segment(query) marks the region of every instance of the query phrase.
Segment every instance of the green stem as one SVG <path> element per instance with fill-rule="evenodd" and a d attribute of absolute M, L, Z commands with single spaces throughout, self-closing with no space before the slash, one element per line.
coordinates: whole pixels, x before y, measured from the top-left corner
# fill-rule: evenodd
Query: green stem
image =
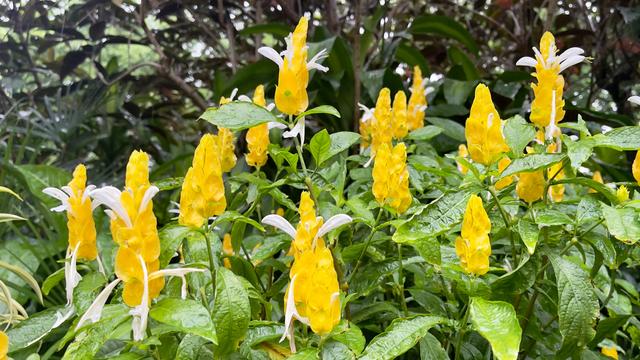
<path fill-rule="evenodd" d="M 467 323 L 469 315 L 469 308 L 471 308 L 467 305 L 462 321 L 460 323 L 460 329 L 457 335 L 457 337 L 455 347 L 455 360 L 461 359 L 460 355 L 461 353 L 460 349 L 462 345 L 462 341 L 465 333 L 466 331 Z"/>
<path fill-rule="evenodd" d="M 398 282 L 400 299 L 401 303 L 401 307 L 405 315 L 405 317 L 408 316 L 408 310 L 404 293 L 404 283 L 403 272 L 402 253 L 401 244 L 397 244 L 398 256 L 398 265 L 399 263 L 398 272 Z"/>
<path fill-rule="evenodd" d="M 205 224 L 201 232 L 206 241 L 207 249 L 209 264 L 211 278 L 213 290 L 214 294 L 215 292 L 216 283 L 215 278 L 215 267 L 213 254 L 212 249 L 211 241 L 209 236 L 211 228 L 208 227 L 208 224 Z"/>
<path fill-rule="evenodd" d="M 347 279 L 347 283 L 349 283 L 355 273 L 360 266 L 364 255 L 366 252 L 374 235 L 377 230 L 377 225 L 381 218 L 383 211 L 381 208 L 376 219 L 372 227 L 371 226 L 371 231 L 365 242 L 365 245 L 363 249 L 360 253 L 353 269 L 349 275 Z"/>
<path fill-rule="evenodd" d="M 488 190 L 492 195 L 502 217 L 505 224 L 506 229 L 508 232 L 510 241 L 512 258 L 514 261 L 514 266 L 517 267 L 518 263 L 517 253 L 515 246 L 515 241 L 510 226 L 510 221 L 506 212 L 500 203 L 498 196 L 493 187 L 494 186 L 490 186 Z"/>

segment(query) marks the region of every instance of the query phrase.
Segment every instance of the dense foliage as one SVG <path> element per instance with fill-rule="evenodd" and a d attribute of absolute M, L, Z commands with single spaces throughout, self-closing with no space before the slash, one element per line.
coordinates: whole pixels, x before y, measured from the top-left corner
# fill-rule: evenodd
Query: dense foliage
<path fill-rule="evenodd" d="M 636 358 L 640 353 L 638 265 L 640 261 L 640 142 L 638 76 L 640 9 L 635 2 L 441 1 L 430 2 L 316 1 L 114 1 L 1 1 L 0 128 L 0 311 L 0 358 L 41 359 L 241 359 L 395 359 Z"/>

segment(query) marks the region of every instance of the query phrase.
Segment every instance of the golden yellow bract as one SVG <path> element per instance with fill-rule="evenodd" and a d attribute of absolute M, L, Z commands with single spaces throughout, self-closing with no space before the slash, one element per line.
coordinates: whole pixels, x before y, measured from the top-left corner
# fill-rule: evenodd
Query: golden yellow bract
<path fill-rule="evenodd" d="M 5 332 L 4 331 L 0 331 L 0 360 L 4 360 L 8 359 L 7 355 L 9 346 L 9 339 Z"/>
<path fill-rule="evenodd" d="M 465 144 L 459 144 L 458 149 L 458 156 L 463 158 L 467 160 L 469 160 L 468 156 L 469 156 L 468 150 Z M 468 168 L 461 163 L 457 161 L 457 167 L 460 172 L 464 175 L 466 175 L 468 171 Z"/>
<path fill-rule="evenodd" d="M 636 154 L 636 156 L 632 165 L 632 173 L 635 180 L 640 184 L 640 149 Z"/>
<path fill-rule="evenodd" d="M 226 233 L 223 238 L 223 244 L 222 248 L 223 250 L 223 254 L 227 256 L 232 256 L 234 253 L 232 243 L 232 238 L 230 234 Z M 226 269 L 231 269 L 231 264 L 229 258 L 225 257 L 223 262 Z"/>
<path fill-rule="evenodd" d="M 404 213 L 413 201 L 409 189 L 409 175 L 406 163 L 406 148 L 404 143 L 399 143 L 392 149 L 389 144 L 383 143 L 376 156 L 372 173 L 373 179 L 373 186 L 372 191 L 379 204 L 383 206 L 388 205 L 398 213 Z"/>
<path fill-rule="evenodd" d="M 235 139 L 232 131 L 228 129 L 224 128 L 219 128 L 218 133 L 216 138 L 218 142 L 218 148 L 222 172 L 228 172 L 232 170 L 236 163 L 235 147 L 234 142 Z"/>
<path fill-rule="evenodd" d="M 295 257 L 299 256 L 303 253 L 312 249 L 314 239 L 318 231 L 323 224 L 323 220 L 322 217 L 317 217 L 313 200 L 311 198 L 310 193 L 305 191 L 301 193 L 300 204 L 299 208 L 300 220 L 296 230 L 296 236 L 292 243 L 292 251 Z"/>
<path fill-rule="evenodd" d="M 544 193 L 545 181 L 543 173 L 541 169 L 540 171 L 529 172 L 525 172 L 518 174 L 518 182 L 516 186 L 516 192 L 519 198 L 523 200 L 528 203 L 532 203 L 543 198 Z"/>
<path fill-rule="evenodd" d="M 76 257 L 87 260 L 93 260 L 97 258 L 96 235 L 96 230 L 93 215 L 92 202 L 89 196 L 85 194 L 87 178 L 86 169 L 84 165 L 78 164 L 73 173 L 73 178 L 68 185 L 71 189 L 72 194 L 69 198 L 69 209 L 67 212 L 67 220 L 69 247 L 72 250 L 78 248 Z"/>
<path fill-rule="evenodd" d="M 180 209 L 179 222 L 181 225 L 198 228 L 203 226 L 209 217 L 220 215 L 226 208 L 225 190 L 222 175 L 220 153 L 216 136 L 209 134 L 205 134 L 201 139 L 199 144 L 195 151 L 192 165 L 185 176 L 180 196 Z"/>
<path fill-rule="evenodd" d="M 615 346 L 603 346 L 601 350 L 601 353 L 606 356 L 617 360 L 618 358 L 618 354 L 617 350 Z"/>
<path fill-rule="evenodd" d="M 541 128 L 549 126 L 552 120 L 554 125 L 560 122 L 564 117 L 564 102 L 563 98 L 564 78 L 560 74 L 561 70 L 560 63 L 555 57 L 557 50 L 554 36 L 549 32 L 545 32 L 540 41 L 540 50 L 542 57 L 536 56 L 537 63 L 535 66 L 536 72 L 532 75 L 536 78 L 537 82 L 531 84 L 534 94 L 534 99 L 531 105 L 531 113 L 530 118 L 532 122 Z"/>
<path fill-rule="evenodd" d="M 260 167 L 266 163 L 268 159 L 267 153 L 269 144 L 269 130 L 267 122 L 253 127 L 248 130 L 246 135 L 247 147 L 249 152 L 245 157 L 246 161 L 249 166 Z M 255 90 L 253 100 L 254 104 L 264 107 L 267 105 L 264 97 L 264 89 L 263 85 L 259 85 Z"/>
<path fill-rule="evenodd" d="M 498 181 L 497 181 L 495 185 L 496 189 L 501 190 L 512 184 L 513 180 L 513 176 L 508 176 Z M 501 158 L 498 163 L 498 170 L 500 174 L 510 165 L 511 161 L 510 157 L 504 156 L 506 157 Z"/>
<path fill-rule="evenodd" d="M 427 106 L 425 86 L 420 67 L 416 65 L 413 69 L 413 81 L 411 89 L 411 94 L 408 102 L 407 113 L 407 125 L 408 131 L 411 131 L 420 128 L 424 126 L 425 110 Z"/>
<path fill-rule="evenodd" d="M 470 112 L 470 117 L 466 120 L 465 129 L 465 135 L 467 142 L 467 147 L 471 157 L 475 161 L 484 165 L 488 165 L 496 159 L 501 154 L 509 150 L 502 133 L 502 121 L 499 116 L 492 101 L 489 89 L 483 84 L 479 84 L 475 90 L 475 95 Z"/>
<path fill-rule="evenodd" d="M 402 139 L 406 136 L 408 132 L 407 115 L 407 100 L 404 91 L 398 91 L 395 96 L 393 101 L 392 114 L 392 119 L 393 137 L 396 139 Z"/>
<path fill-rule="evenodd" d="M 483 205 L 482 199 L 476 195 L 472 195 L 467 204 L 462 223 L 461 236 L 457 238 L 455 243 L 456 253 L 460 260 L 460 264 L 467 273 L 478 275 L 483 275 L 489 270 L 489 257 L 491 254 L 491 247 L 490 240 L 488 235 L 491 229 L 491 224 Z"/>
<path fill-rule="evenodd" d="M 601 174 L 600 171 L 596 170 L 593 175 L 591 179 L 601 184 L 604 184 L 604 182 Z M 594 189 L 591 188 L 587 191 L 590 193 L 596 193 L 598 192 Z"/>
<path fill-rule="evenodd" d="M 379 148 L 382 144 L 386 144 L 391 145 L 393 133 L 393 129 L 391 121 L 392 114 L 391 109 L 391 101 L 390 90 L 387 88 L 383 88 L 379 93 L 371 122 L 372 134 L 371 153 L 374 157 Z"/>
<path fill-rule="evenodd" d="M 285 55 L 282 66 L 280 68 L 275 95 L 275 103 L 279 111 L 288 115 L 296 115 L 305 111 L 308 106 L 308 95 L 306 89 L 308 84 L 307 53 L 306 36 L 307 38 L 308 20 L 306 17 L 301 17 L 299 22 L 292 34 L 291 41 L 292 50 L 290 54 Z"/>

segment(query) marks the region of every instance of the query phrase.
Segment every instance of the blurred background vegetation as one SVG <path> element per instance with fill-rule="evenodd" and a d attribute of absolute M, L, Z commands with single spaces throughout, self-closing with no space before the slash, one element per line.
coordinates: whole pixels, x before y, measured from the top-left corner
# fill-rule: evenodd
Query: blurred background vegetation
<path fill-rule="evenodd" d="M 566 121 L 574 121 L 579 112 L 596 133 L 603 127 L 635 124 L 638 117 L 625 99 L 640 90 L 640 1 L 445 0 L 427 1 L 255 0 L 241 1 L 141 0 L 0 0 L 0 184 L 11 187 L 23 195 L 25 202 L 0 197 L 0 212 L 16 213 L 30 220 L 0 227 L 0 260 L 21 264 L 37 274 L 40 281 L 60 266 L 66 244 L 66 227 L 62 217 L 51 215 L 48 209 L 54 204 L 40 192 L 44 186 L 60 186 L 69 182 L 69 170 L 79 162 L 87 164 L 91 183 L 121 185 L 123 170 L 131 150 L 142 149 L 151 154 L 155 163 L 151 180 L 184 175 L 195 144 L 208 125 L 195 119 L 206 109 L 238 87 L 240 93 L 250 93 L 257 84 L 267 85 L 267 97 L 273 97 L 277 66 L 257 54 L 258 47 L 265 45 L 284 48 L 284 39 L 304 13 L 311 15 L 310 54 L 327 47 L 331 56 L 324 62 L 331 69 L 326 75 L 312 77 L 309 87 L 311 103 L 332 105 L 340 111 L 342 118 L 320 117 L 309 123 L 312 132 L 325 127 L 330 131 L 357 130 L 358 102 L 371 107 L 381 86 L 407 91 L 413 65 L 419 66 L 429 82 L 427 121 L 446 128 L 435 144 L 443 152 L 451 151 L 464 137 L 463 126 L 470 107 L 473 87 L 480 81 L 487 83 L 503 118 L 526 113 L 531 95 L 529 71 L 515 66 L 516 59 L 530 54 L 544 30 L 554 31 L 560 50 L 575 46 L 583 47 L 592 61 L 566 71 Z M 598 157 L 602 163 L 588 165 L 614 180 L 630 180 L 628 159 L 603 150 Z M 160 222 L 166 222 L 171 199 L 161 197 L 157 210 Z M 30 297 L 26 284 L 7 273 L 11 287 Z M 239 136 L 238 155 L 244 152 L 243 138 Z M 109 246 L 109 239 L 102 239 L 103 246 Z M 108 226 L 102 217 L 97 223 Z"/>

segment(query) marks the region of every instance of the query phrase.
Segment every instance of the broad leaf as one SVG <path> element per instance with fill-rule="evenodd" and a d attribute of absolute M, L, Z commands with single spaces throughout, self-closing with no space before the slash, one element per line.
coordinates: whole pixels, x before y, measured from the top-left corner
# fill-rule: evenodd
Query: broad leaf
<path fill-rule="evenodd" d="M 160 241 L 160 245 L 161 251 L 159 259 L 160 263 L 160 268 L 166 267 L 175 254 L 180 245 L 186 236 L 195 230 L 179 225 L 170 225 L 161 229 L 158 233 Z"/>
<path fill-rule="evenodd" d="M 329 150 L 327 154 L 327 160 L 340 153 L 348 149 L 353 145 L 357 143 L 360 139 L 360 135 L 353 132 L 344 131 L 330 134 L 330 146 Z"/>
<path fill-rule="evenodd" d="M 604 134 L 598 134 L 594 136 L 596 147 L 604 147 L 622 151 L 624 150 L 629 151 L 634 151 L 640 149 L 640 126 L 624 126 L 612 130 Z"/>
<path fill-rule="evenodd" d="M 223 267 L 218 267 L 216 277 L 216 286 L 213 319 L 218 340 L 218 345 L 215 350 L 216 354 L 228 354 L 234 351 L 237 347 L 240 340 L 244 337 L 249 325 L 251 314 L 251 307 L 247 290 L 235 274 Z"/>
<path fill-rule="evenodd" d="M 409 133 L 406 139 L 417 141 L 428 141 L 442 133 L 443 129 L 437 126 L 432 125 L 428 125 L 421 128 L 415 130 Z"/>
<path fill-rule="evenodd" d="M 571 166 L 575 169 L 579 168 L 582 164 L 589 159 L 593 152 L 593 148 L 595 143 L 593 138 L 587 138 L 576 141 L 571 140 L 571 138 L 563 134 L 563 142 L 567 147 L 567 154 L 570 160 Z"/>
<path fill-rule="evenodd" d="M 454 39 L 460 42 L 468 48 L 471 52 L 476 53 L 479 51 L 479 47 L 471 35 L 462 24 L 450 17 L 439 15 L 424 15 L 417 18 L 413 21 L 409 31 L 415 34 L 435 34 L 440 35 Z"/>
<path fill-rule="evenodd" d="M 516 360 L 518 356 L 522 332 L 514 309 L 511 304 L 501 301 L 490 301 L 477 297 L 471 298 L 470 309 L 470 318 L 474 327 L 491 345 L 495 357 L 499 360 Z"/>
<path fill-rule="evenodd" d="M 269 111 L 262 107 L 249 102 L 237 101 L 222 105 L 218 108 L 209 108 L 199 118 L 211 123 L 217 126 L 229 129 L 235 131 L 246 129 L 268 122 L 278 122 L 279 120 Z"/>
<path fill-rule="evenodd" d="M 327 105 L 320 105 L 320 106 L 307 110 L 297 116 L 296 119 L 310 115 L 319 114 L 327 114 L 340 118 L 340 114 L 337 109 L 336 110 L 333 106 Z"/>
<path fill-rule="evenodd" d="M 309 150 L 316 164 L 316 167 L 319 167 L 328 157 L 328 153 L 330 149 L 331 145 L 331 139 L 326 129 L 323 130 L 315 134 L 311 140 L 310 139 Z"/>
<path fill-rule="evenodd" d="M 640 240 L 640 220 L 638 212 L 633 208 L 629 207 L 621 208 L 617 208 L 611 207 L 601 202 L 602 213 L 604 217 L 606 225 L 610 233 L 617 239 L 627 244 L 633 244 Z"/>
<path fill-rule="evenodd" d="M 428 332 L 420 341 L 420 356 L 421 360 L 449 360 L 447 353 L 437 338 Z"/>
<path fill-rule="evenodd" d="M 538 241 L 539 233 L 540 231 L 537 225 L 527 219 L 520 219 L 517 224 L 516 229 L 521 239 L 527 248 L 528 254 L 533 254 L 535 251 L 536 245 Z"/>
<path fill-rule="evenodd" d="M 523 153 L 523 151 L 527 144 L 533 140 L 535 136 L 535 128 L 519 115 L 518 115 L 506 120 L 503 130 L 504 136 L 509 147 L 514 155 L 518 157 Z"/>
<path fill-rule="evenodd" d="M 156 304 L 151 307 L 150 314 L 151 318 L 161 323 L 169 325 L 183 332 L 198 335 L 215 343 L 217 342 L 216 333 L 215 328 L 208 310 L 200 303 L 194 300 L 188 299 L 164 298 Z"/>
<path fill-rule="evenodd" d="M 14 326 L 6 332 L 9 339 L 9 352 L 14 352 L 25 348 L 35 343 L 45 337 L 51 330 L 59 315 L 58 313 L 65 310 L 61 307 L 54 307 L 32 315 L 27 319 Z"/>
<path fill-rule="evenodd" d="M 566 155 L 562 154 L 548 154 L 531 154 L 520 158 L 514 159 L 508 167 L 501 173 L 500 178 L 502 178 L 523 172 L 530 172 L 548 167 L 563 160 Z"/>

